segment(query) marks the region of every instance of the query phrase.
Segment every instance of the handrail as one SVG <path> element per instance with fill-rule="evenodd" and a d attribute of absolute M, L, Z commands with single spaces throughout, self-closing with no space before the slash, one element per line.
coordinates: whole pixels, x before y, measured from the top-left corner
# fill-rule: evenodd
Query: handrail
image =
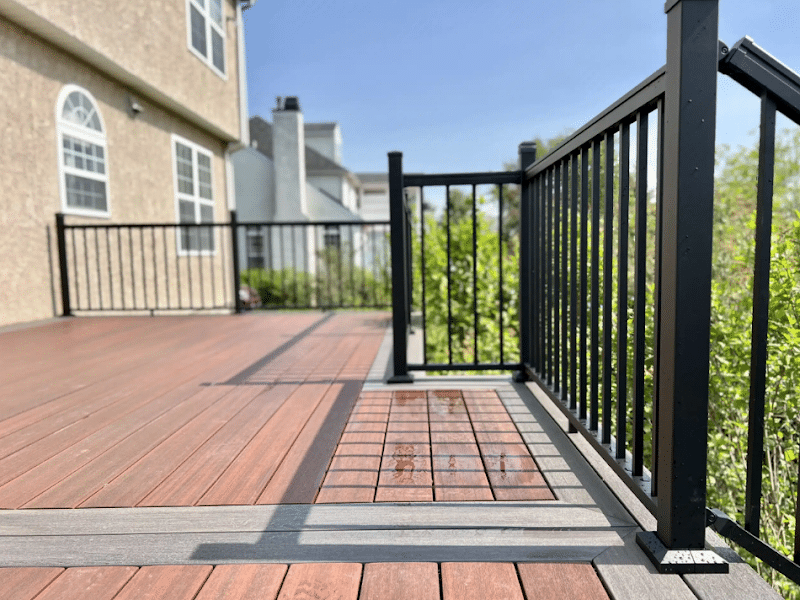
<path fill-rule="evenodd" d="M 719 70 L 759 96 L 765 91 L 769 92 L 773 97 L 779 110 L 800 125 L 800 75 L 756 44 L 751 38 L 746 36 L 737 42 L 726 54 L 720 64 Z"/>
<path fill-rule="evenodd" d="M 556 163 L 599 136 L 614 125 L 627 120 L 633 122 L 636 112 L 642 109 L 655 108 L 657 101 L 665 94 L 666 67 L 662 67 L 603 111 L 546 155 L 527 168 L 525 175 L 529 179 L 551 167 Z"/>

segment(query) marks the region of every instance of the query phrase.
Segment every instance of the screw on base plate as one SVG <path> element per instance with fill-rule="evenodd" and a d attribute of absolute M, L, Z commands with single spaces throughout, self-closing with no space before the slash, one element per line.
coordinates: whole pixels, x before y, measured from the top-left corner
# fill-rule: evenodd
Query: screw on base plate
<path fill-rule="evenodd" d="M 729 564 L 712 550 L 679 549 L 667 549 L 655 532 L 639 532 L 636 537 L 637 542 L 654 564 L 660 573 L 729 573 Z"/>

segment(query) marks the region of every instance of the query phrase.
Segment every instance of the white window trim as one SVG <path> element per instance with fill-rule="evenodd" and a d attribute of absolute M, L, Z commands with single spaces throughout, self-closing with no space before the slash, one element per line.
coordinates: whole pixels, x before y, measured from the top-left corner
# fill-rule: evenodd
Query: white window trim
<path fill-rule="evenodd" d="M 190 201 L 194 204 L 196 224 L 200 224 L 200 206 L 203 205 L 212 207 L 212 223 L 215 223 L 215 208 L 216 200 L 214 192 L 214 154 L 210 150 L 176 134 L 172 134 L 171 140 L 172 167 L 174 191 L 174 206 L 177 225 L 186 225 L 180 221 L 180 200 Z M 194 194 L 190 196 L 179 191 L 177 168 L 176 142 L 191 148 L 193 153 L 192 171 Z M 210 172 L 212 196 L 211 200 L 199 196 L 199 161 L 195 158 L 198 151 L 209 156 L 211 168 Z M 212 226 L 211 231 L 213 242 L 213 250 L 186 250 L 181 247 L 180 229 L 176 229 L 176 248 L 179 256 L 212 256 L 217 254 L 218 242 L 216 228 Z"/>
<path fill-rule="evenodd" d="M 111 219 L 111 201 L 109 172 L 110 165 L 107 140 L 106 127 L 97 101 L 89 91 L 79 86 L 72 84 L 67 84 L 60 91 L 56 105 L 56 134 L 59 188 L 61 203 L 61 212 L 70 215 Z M 103 147 L 105 162 L 105 174 L 92 173 L 92 178 L 105 182 L 106 192 L 106 211 L 69 206 L 67 201 L 66 174 L 72 174 L 85 177 L 86 171 L 66 166 L 64 161 L 63 138 L 65 134 L 69 136 L 85 140 Z M 99 133 L 64 121 L 62 115 L 64 103 L 69 94 L 77 91 L 87 96 L 94 105 L 103 133 Z"/>
<path fill-rule="evenodd" d="M 226 28 L 227 18 L 225 12 L 226 0 L 222 0 L 221 4 L 222 18 L 223 24 L 220 28 L 210 17 L 209 9 L 205 9 L 191 0 L 186 0 L 187 46 L 190 52 L 200 59 L 204 63 L 218 76 L 225 81 L 229 80 L 227 72 L 229 69 L 227 50 L 227 43 Z M 208 56 L 205 56 L 196 49 L 192 43 L 191 16 L 191 7 L 193 6 L 202 13 L 206 23 L 206 47 Z M 212 28 L 218 32 L 222 37 L 223 43 L 223 54 L 225 62 L 225 72 L 221 71 L 215 66 L 213 62 L 211 40 L 211 32 Z"/>

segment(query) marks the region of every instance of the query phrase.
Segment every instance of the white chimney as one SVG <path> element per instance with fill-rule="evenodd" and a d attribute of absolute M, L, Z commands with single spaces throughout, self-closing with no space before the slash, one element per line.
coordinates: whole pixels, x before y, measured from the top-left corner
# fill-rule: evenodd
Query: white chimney
<path fill-rule="evenodd" d="M 304 122 L 298 99 L 290 96 L 285 98 L 273 111 L 273 156 L 275 171 L 275 211 L 274 220 L 279 221 L 305 220 L 309 217 L 306 193 L 305 144 L 304 133 Z"/>

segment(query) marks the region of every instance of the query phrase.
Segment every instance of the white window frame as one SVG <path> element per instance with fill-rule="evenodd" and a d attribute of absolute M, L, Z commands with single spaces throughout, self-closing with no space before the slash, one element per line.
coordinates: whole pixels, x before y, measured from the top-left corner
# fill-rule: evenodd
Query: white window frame
<path fill-rule="evenodd" d="M 228 80 L 227 72 L 229 67 L 228 62 L 226 32 L 226 18 L 225 9 L 227 0 L 221 0 L 221 7 L 222 25 L 217 23 L 210 17 L 210 11 L 208 7 L 211 0 L 186 0 L 187 44 L 188 49 L 203 62 L 216 74 L 224 80 Z M 197 50 L 192 43 L 192 35 L 191 10 L 193 6 L 203 17 L 205 22 L 206 38 L 206 56 Z M 222 38 L 223 45 L 224 71 L 219 70 L 213 62 L 212 31 L 216 31 Z M 199 3 L 203 2 L 204 6 Z"/>
<path fill-rule="evenodd" d="M 110 219 L 111 215 L 111 198 L 109 180 L 109 169 L 110 165 L 105 124 L 97 102 L 93 95 L 86 89 L 73 84 L 67 84 L 60 90 L 56 105 L 56 132 L 59 185 L 62 213 L 72 215 Z M 101 174 L 92 172 L 90 176 L 88 171 L 70 167 L 65 164 L 63 143 L 64 135 L 101 146 L 104 154 L 105 173 Z M 104 183 L 106 195 L 106 210 L 99 210 L 72 206 L 68 205 L 66 178 L 67 174 L 91 178 Z M 76 91 L 86 96 L 91 102 L 98 117 L 102 131 L 100 132 L 65 121 L 62 116 L 64 104 L 68 96 Z"/>
<path fill-rule="evenodd" d="M 176 134 L 171 135 L 172 168 L 174 188 L 176 223 L 180 225 L 186 225 L 180 221 L 180 200 L 193 202 L 195 212 L 195 224 L 202 224 L 200 218 L 201 213 L 200 206 L 206 206 L 212 208 L 212 219 L 210 223 L 214 223 L 215 213 L 214 180 L 214 154 L 210 150 Z M 192 149 L 192 165 L 193 193 L 190 195 L 180 191 L 178 182 L 177 155 L 176 142 Z M 208 156 L 210 163 L 210 175 L 211 199 L 203 198 L 199 192 L 199 162 L 197 158 L 198 152 Z M 213 250 L 198 249 L 194 250 L 183 248 L 180 227 L 176 233 L 176 248 L 179 256 L 209 256 L 216 255 L 218 243 L 215 227 L 211 227 Z"/>

